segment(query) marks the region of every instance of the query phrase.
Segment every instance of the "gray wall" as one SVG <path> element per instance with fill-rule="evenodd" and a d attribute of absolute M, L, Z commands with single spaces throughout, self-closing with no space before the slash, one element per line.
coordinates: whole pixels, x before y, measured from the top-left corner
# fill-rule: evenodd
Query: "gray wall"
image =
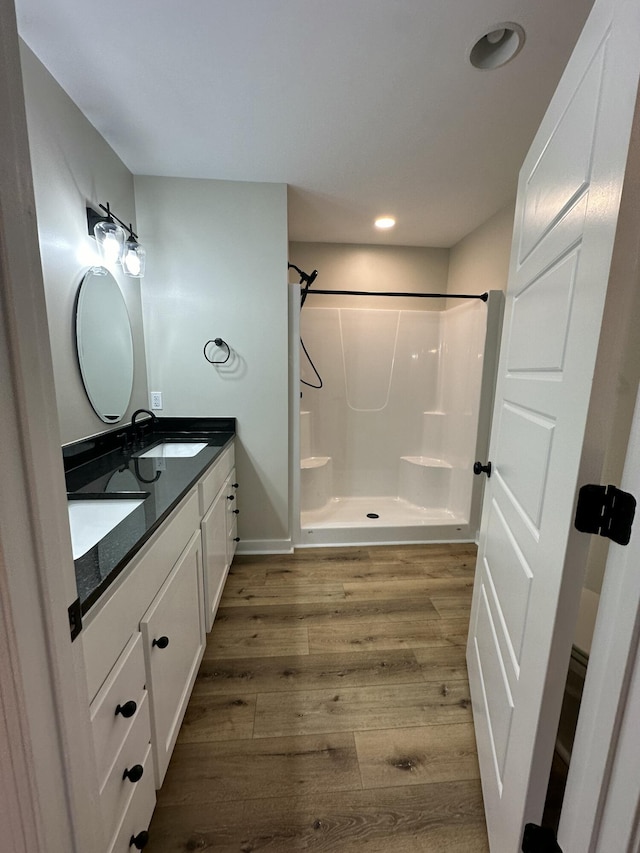
<path fill-rule="evenodd" d="M 136 222 L 133 176 L 26 45 L 21 44 L 21 55 L 40 244 L 60 428 L 62 444 L 114 428 L 99 419 L 93 410 L 85 393 L 77 362 L 74 333 L 74 300 L 82 277 L 89 267 L 98 262 L 95 241 L 87 232 L 85 205 L 110 202 L 115 212 L 126 221 Z M 135 364 L 133 393 L 125 419 L 138 407 L 147 405 L 146 368 L 139 280 L 115 274 L 126 302 L 132 326 Z"/>
<path fill-rule="evenodd" d="M 144 318 L 150 390 L 163 392 L 164 415 L 188 415 L 233 416 L 237 417 L 236 472 L 241 485 L 240 548 L 274 550 L 290 546 L 288 476 L 289 472 L 288 397 L 287 208 L 286 185 L 136 176 L 135 181 L 136 203 L 147 250 L 147 272 L 143 285 Z M 203 346 L 208 340 L 222 337 L 232 349 L 232 357 L 226 365 L 213 366 L 204 359 Z"/>
<path fill-rule="evenodd" d="M 443 293 L 447 291 L 447 281 L 449 261 L 449 250 L 437 248 L 292 242 L 289 246 L 289 260 L 307 273 L 317 268 L 319 273 L 313 287 L 332 290 L 349 289 L 363 290 Z M 307 304 L 317 307 L 346 307 L 418 310 L 423 309 L 435 310 L 444 308 L 444 300 L 370 297 L 337 297 L 328 296 L 310 296 Z M 288 277 L 291 282 L 299 282 L 299 277 L 292 269 Z"/>
<path fill-rule="evenodd" d="M 515 208 L 515 203 L 510 203 L 456 244 L 450 251 L 448 286 L 448 292 L 477 294 L 493 290 L 506 290 L 507 284 Z"/>

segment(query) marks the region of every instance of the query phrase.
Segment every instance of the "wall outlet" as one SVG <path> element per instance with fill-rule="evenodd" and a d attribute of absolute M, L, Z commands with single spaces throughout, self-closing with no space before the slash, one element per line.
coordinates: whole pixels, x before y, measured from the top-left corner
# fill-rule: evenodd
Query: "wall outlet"
<path fill-rule="evenodd" d="M 158 391 L 150 391 L 151 410 L 163 410 L 162 396 L 162 392 Z"/>

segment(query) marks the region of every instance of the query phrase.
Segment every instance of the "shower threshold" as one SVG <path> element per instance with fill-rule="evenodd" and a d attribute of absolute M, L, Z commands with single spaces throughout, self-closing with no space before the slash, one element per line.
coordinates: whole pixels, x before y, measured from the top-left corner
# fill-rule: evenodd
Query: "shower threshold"
<path fill-rule="evenodd" d="M 468 519 L 443 508 L 424 508 L 397 497 L 341 497 L 332 499 L 321 509 L 301 512 L 301 545 L 338 544 L 363 544 L 438 541 L 472 541 L 476 535 L 469 530 Z"/>

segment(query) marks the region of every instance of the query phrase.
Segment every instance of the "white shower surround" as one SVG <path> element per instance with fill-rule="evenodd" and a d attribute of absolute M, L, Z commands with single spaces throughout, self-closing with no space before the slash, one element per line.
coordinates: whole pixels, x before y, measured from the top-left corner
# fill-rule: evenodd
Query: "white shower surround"
<path fill-rule="evenodd" d="M 475 537 L 475 525 L 469 517 L 474 480 L 472 469 L 475 454 L 486 325 L 486 304 L 471 300 L 445 311 L 305 307 L 299 321 L 304 342 L 323 379 L 324 387 L 318 390 L 303 386 L 300 423 L 301 485 L 300 545 L 457 540 Z M 300 366 L 301 378 L 313 384 L 317 381 L 303 353 Z M 376 513 L 380 518 L 368 519 L 367 513 Z"/>

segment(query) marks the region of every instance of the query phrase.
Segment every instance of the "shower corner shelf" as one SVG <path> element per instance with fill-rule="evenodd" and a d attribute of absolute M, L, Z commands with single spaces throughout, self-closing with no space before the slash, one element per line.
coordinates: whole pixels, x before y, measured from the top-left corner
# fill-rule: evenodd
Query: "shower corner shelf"
<path fill-rule="evenodd" d="M 413 465 L 426 468 L 445 468 L 452 469 L 452 464 L 445 460 L 438 458 L 422 456 L 401 456 L 401 460 L 405 461 Z"/>

